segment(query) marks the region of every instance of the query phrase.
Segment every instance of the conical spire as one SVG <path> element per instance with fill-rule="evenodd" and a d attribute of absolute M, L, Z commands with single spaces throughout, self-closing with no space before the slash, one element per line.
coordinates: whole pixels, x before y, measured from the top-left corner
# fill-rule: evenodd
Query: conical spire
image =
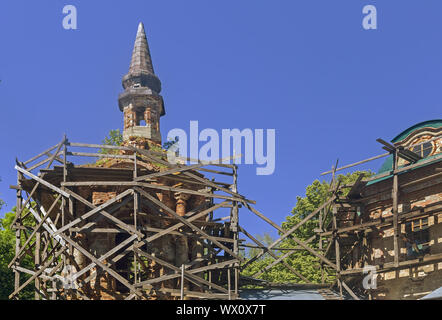
<path fill-rule="evenodd" d="M 154 73 L 149 47 L 147 41 L 143 23 L 139 22 L 138 29 L 132 55 L 129 71 L 123 78 L 122 83 L 125 89 L 129 88 L 142 87 L 147 88 L 158 94 L 161 90 L 161 83 L 157 76 Z"/>
<path fill-rule="evenodd" d="M 161 82 L 154 72 L 150 53 L 143 24 L 139 22 L 138 29 L 133 51 L 129 71 L 122 79 L 122 83 L 124 90 L 118 97 L 119 108 L 124 114 L 124 123 L 123 140 L 131 145 L 134 137 L 144 141 L 142 145 L 145 146 L 144 142 L 149 141 L 161 145 L 160 119 L 165 113 L 163 98 L 160 94 L 161 90 Z"/>
<path fill-rule="evenodd" d="M 133 51 L 132 56 L 129 72 L 135 74 L 143 71 L 149 73 L 154 74 L 151 57 L 148 45 L 143 23 L 141 21 L 139 24 Z"/>

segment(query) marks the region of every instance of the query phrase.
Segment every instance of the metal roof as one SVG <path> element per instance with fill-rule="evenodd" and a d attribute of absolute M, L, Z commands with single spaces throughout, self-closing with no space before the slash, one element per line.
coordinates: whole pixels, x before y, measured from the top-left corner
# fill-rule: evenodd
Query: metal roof
<path fill-rule="evenodd" d="M 434 300 L 432 299 L 442 300 L 442 287 L 439 288 L 427 295 L 419 299 L 420 300 Z"/>
<path fill-rule="evenodd" d="M 421 162 L 429 160 L 434 158 L 434 161 L 427 162 L 419 166 L 414 167 L 409 170 L 404 171 L 399 174 L 402 174 L 419 168 L 433 164 L 442 160 L 439 158 L 440 154 L 434 154 L 436 155 L 429 156 L 420 160 L 416 162 L 417 164 Z M 393 163 L 392 156 L 390 155 L 385 161 L 381 168 L 379 169 L 378 173 L 374 176 L 371 178 L 376 178 L 376 176 L 381 175 L 388 171 L 392 171 Z M 390 178 L 394 175 L 392 174 L 386 176 L 382 176 L 378 179 L 376 179 L 372 180 L 367 183 L 367 186 Z M 406 166 L 404 164 L 403 166 L 399 166 L 399 168 L 402 168 Z"/>
<path fill-rule="evenodd" d="M 246 300 L 325 300 L 325 298 L 319 293 L 318 289 L 304 289 L 300 290 L 292 289 L 248 289 L 240 291 L 240 298 Z"/>
<path fill-rule="evenodd" d="M 411 133 L 417 130 L 425 127 L 438 128 L 442 127 L 442 119 L 434 119 L 436 120 L 432 120 L 421 122 L 412 126 L 405 130 L 401 133 L 391 140 L 391 142 L 395 143 L 404 139 Z"/>

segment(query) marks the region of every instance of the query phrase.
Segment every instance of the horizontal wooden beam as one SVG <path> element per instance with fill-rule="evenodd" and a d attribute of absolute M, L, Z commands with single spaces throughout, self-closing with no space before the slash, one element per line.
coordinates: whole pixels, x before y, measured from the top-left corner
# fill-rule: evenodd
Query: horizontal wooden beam
<path fill-rule="evenodd" d="M 58 193 L 62 195 L 67 198 L 71 197 L 70 196 L 70 195 L 59 188 L 44 180 L 38 177 L 24 169 L 16 165 L 15 168 L 18 171 L 28 176 L 33 179 L 49 188 Z"/>
<path fill-rule="evenodd" d="M 399 262 L 399 266 L 395 266 L 395 262 L 390 262 L 375 266 L 376 272 L 381 273 L 387 272 L 389 271 L 408 268 L 417 266 L 422 265 L 430 264 L 442 261 L 442 253 L 439 254 L 427 255 L 422 258 L 404 261 Z M 364 270 L 366 274 L 366 270 L 362 268 L 356 268 L 352 269 L 342 270 L 339 275 L 345 275 L 364 274 Z"/>
<path fill-rule="evenodd" d="M 106 158 L 126 159 L 133 159 L 133 156 L 127 155 L 106 154 L 98 153 L 94 153 L 76 152 L 67 152 L 66 155 L 73 156 L 93 157 Z"/>

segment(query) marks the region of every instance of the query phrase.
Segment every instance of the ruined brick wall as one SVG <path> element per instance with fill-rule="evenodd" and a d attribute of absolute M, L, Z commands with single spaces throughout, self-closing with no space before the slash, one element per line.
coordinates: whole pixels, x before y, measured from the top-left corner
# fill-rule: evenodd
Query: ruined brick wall
<path fill-rule="evenodd" d="M 199 258 L 203 258 L 203 245 L 199 240 L 193 237 L 182 236 L 175 234 L 170 234 L 153 241 L 151 250 L 154 255 L 178 267 Z M 92 299 L 110 300 L 119 298 L 127 289 L 106 272 L 99 272 L 95 267 L 83 277 L 93 275 L 93 278 L 88 286 L 82 289 L 82 292 Z M 196 208 L 200 211 L 204 210 L 208 204 L 205 197 L 183 194 L 179 194 L 168 191 L 162 191 L 146 188 L 145 190 L 179 215 L 183 216 L 188 212 Z M 98 258 L 106 253 L 127 238 L 127 233 L 114 233 L 79 233 L 75 239 L 80 242 L 82 246 Z M 147 205 L 141 203 L 138 218 L 138 227 L 147 237 L 156 233 L 142 228 L 146 227 L 159 229 L 165 229 L 177 223 L 176 219 L 167 219 L 167 212 L 163 212 L 166 217 L 157 215 L 159 210 L 155 212 Z M 90 201 L 97 207 L 125 191 L 128 187 L 111 187 L 95 186 L 93 187 L 79 187 L 77 191 L 81 196 Z M 133 225 L 133 200 L 124 205 L 112 214 L 129 225 Z M 154 262 L 148 262 L 148 271 L 144 270 L 145 280 L 155 278 L 169 273 L 169 270 Z M 117 263 L 116 269 L 125 278 L 132 273 L 131 267 L 132 255 L 128 256 Z M 179 279 L 175 279 L 153 285 L 153 289 L 168 288 L 176 289 L 180 287 Z M 92 262 L 79 252 L 74 250 L 75 263 L 82 269 Z M 114 224 L 107 219 L 100 219 L 94 227 L 99 228 L 115 228 Z M 80 204 L 75 209 L 76 216 L 80 216 L 89 211 L 90 207 Z M 174 180 L 160 180 L 158 184 L 171 186 Z M 182 227 L 176 231 L 192 234 L 191 230 L 186 227 Z M 154 298 L 165 299 L 171 298 L 166 295 L 154 294 Z M 200 290 L 195 286 L 186 284 L 186 288 L 192 290 Z M 187 185 L 183 188 L 196 189 L 191 185 Z M 201 217 L 198 221 L 205 221 L 206 217 Z M 202 260 L 195 267 L 202 266 Z M 116 167 L 123 167 L 120 162 Z M 77 226 L 82 227 L 85 223 L 81 223 Z"/>
<path fill-rule="evenodd" d="M 420 266 L 382 273 L 378 275 L 378 289 L 372 292 L 375 299 L 416 299 L 442 286 L 442 262 Z M 440 178 L 436 177 L 425 180 L 424 178 L 435 174 L 436 163 L 399 175 L 399 187 L 398 208 L 399 214 L 420 210 L 427 212 L 442 210 L 442 182 Z M 410 223 L 401 223 L 400 228 L 400 235 L 398 242 L 400 249 L 399 261 L 413 260 L 428 254 L 442 254 L 442 214 L 422 216 L 428 235 L 429 247 L 427 252 L 419 254 L 419 242 L 414 243 L 412 239 L 414 232 L 410 231 Z M 391 196 L 392 178 L 367 186 L 363 192 L 363 196 L 374 196 L 364 203 L 364 219 L 366 223 L 375 219 L 392 217 L 392 201 Z M 373 229 L 368 240 L 370 249 L 367 263 L 371 265 L 381 265 L 394 262 L 394 244 L 393 239 L 394 233 L 393 226 L 379 229 Z M 417 221 L 414 223 L 423 223 L 417 217 L 406 221 Z M 422 182 L 406 185 L 409 183 L 418 180 Z M 418 253 L 414 255 L 415 248 Z M 401 189 L 401 185 L 406 186 Z"/>

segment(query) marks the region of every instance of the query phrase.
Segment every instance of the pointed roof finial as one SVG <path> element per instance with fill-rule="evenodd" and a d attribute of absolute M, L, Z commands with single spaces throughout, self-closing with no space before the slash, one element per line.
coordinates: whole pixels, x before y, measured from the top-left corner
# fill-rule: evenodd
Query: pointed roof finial
<path fill-rule="evenodd" d="M 129 73 L 138 73 L 143 71 L 149 73 L 154 74 L 152 62 L 149 48 L 145 32 L 143 22 L 139 22 L 136 38 L 132 55 L 131 64 L 130 63 Z"/>

